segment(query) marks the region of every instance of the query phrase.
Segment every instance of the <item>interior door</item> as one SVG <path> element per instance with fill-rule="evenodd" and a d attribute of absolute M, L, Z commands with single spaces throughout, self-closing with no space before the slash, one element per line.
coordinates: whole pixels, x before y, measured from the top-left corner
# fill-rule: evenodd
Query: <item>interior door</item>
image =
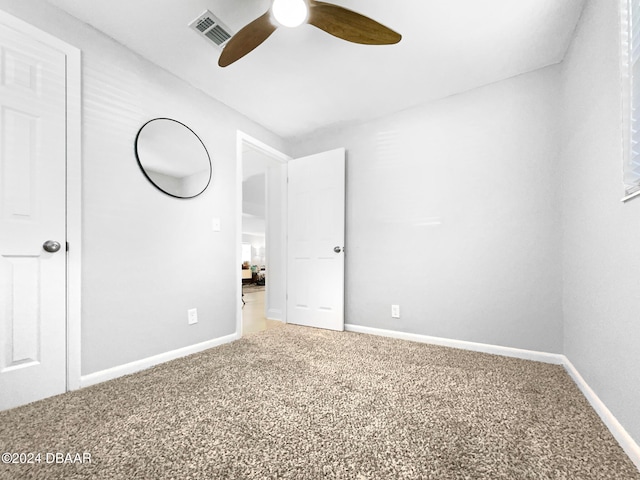
<path fill-rule="evenodd" d="M 0 409 L 5 409 L 63 392 L 66 388 L 66 276 L 65 233 L 66 63 L 64 54 L 11 27 L 0 24 Z"/>
<path fill-rule="evenodd" d="M 344 327 L 344 260 L 345 216 L 345 150 L 343 148 L 292 160 L 288 163 L 288 226 L 287 323 L 343 331 Z"/>

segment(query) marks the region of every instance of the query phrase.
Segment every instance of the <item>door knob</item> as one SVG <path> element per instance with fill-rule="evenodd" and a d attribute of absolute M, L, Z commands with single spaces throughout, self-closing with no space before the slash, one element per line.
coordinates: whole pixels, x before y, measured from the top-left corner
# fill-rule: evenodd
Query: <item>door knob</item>
<path fill-rule="evenodd" d="M 334 252 L 336 253 L 340 253 L 342 250 L 340 246 L 336 246 L 335 248 L 334 246 Z"/>
<path fill-rule="evenodd" d="M 51 253 L 54 253 L 59 251 L 61 247 L 61 245 L 59 242 L 51 240 L 47 240 L 49 241 L 44 242 L 43 247 L 44 250 Z"/>

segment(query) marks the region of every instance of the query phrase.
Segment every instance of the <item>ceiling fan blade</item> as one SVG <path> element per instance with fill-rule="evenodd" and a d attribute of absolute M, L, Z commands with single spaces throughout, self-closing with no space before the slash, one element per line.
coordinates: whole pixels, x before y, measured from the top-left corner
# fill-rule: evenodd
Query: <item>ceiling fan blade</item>
<path fill-rule="evenodd" d="M 371 45 L 385 45 L 398 43 L 403 38 L 400 34 L 377 22 L 363 15 L 339 6 L 315 0 L 310 0 L 309 18 L 308 23 L 336 37 L 355 43 Z"/>
<path fill-rule="evenodd" d="M 248 54 L 266 40 L 277 28 L 271 20 L 271 14 L 268 10 L 267 12 L 241 29 L 228 41 L 221 54 L 218 63 L 220 67 L 225 67 L 233 63 Z"/>

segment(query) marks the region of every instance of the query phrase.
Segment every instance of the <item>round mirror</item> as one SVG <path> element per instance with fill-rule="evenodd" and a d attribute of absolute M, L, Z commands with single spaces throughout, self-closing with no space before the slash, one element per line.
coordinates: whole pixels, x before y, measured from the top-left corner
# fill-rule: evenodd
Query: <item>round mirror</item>
<path fill-rule="evenodd" d="M 178 121 L 166 118 L 156 118 L 143 125 L 138 132 L 135 143 L 135 148 L 137 160 L 141 169 L 150 182 L 160 190 L 169 195 L 179 198 L 192 198 L 202 193 L 210 183 L 212 170 L 210 158 L 206 148 L 201 140 L 190 128 Z"/>

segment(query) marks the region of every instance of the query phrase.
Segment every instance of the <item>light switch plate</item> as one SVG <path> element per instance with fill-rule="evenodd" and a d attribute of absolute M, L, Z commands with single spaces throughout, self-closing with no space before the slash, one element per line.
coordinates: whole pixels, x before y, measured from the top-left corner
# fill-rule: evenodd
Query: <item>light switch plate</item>
<path fill-rule="evenodd" d="M 220 218 L 213 218 L 212 221 L 212 230 L 216 232 L 222 231 L 221 230 L 221 222 Z"/>

